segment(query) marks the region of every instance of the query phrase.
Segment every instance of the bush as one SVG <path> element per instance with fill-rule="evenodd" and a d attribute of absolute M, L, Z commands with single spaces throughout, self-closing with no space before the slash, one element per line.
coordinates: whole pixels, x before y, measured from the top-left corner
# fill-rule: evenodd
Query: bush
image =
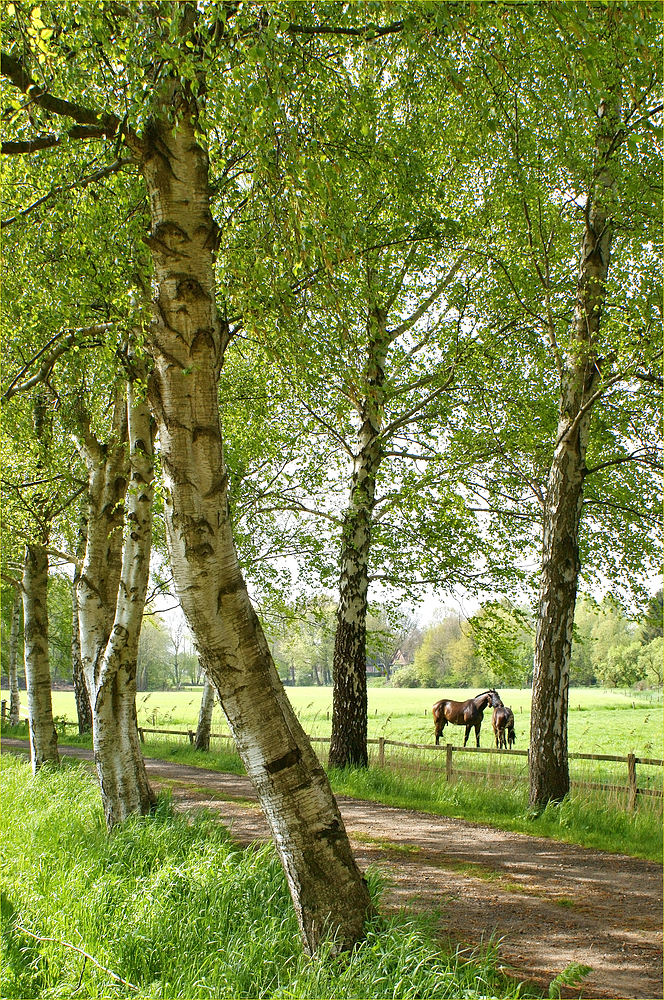
<path fill-rule="evenodd" d="M 416 670 L 414 664 L 405 664 L 393 672 L 391 676 L 391 685 L 398 688 L 415 688 L 421 686 L 420 679 Z"/>

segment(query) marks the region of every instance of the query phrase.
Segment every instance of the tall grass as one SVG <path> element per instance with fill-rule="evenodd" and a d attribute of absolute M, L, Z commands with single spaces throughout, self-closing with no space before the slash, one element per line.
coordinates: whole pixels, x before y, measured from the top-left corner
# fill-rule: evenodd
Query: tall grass
<path fill-rule="evenodd" d="M 405 774 L 383 768 L 367 768 L 330 771 L 331 784 L 336 794 L 344 794 L 409 809 L 414 809 L 489 825 L 499 829 L 546 837 L 587 847 L 658 861 L 662 859 L 662 831 L 661 804 L 641 800 L 633 813 L 601 793 L 571 792 L 560 805 L 550 805 L 535 819 L 528 809 L 528 783 L 499 787 L 461 779 L 448 783 L 444 779 Z"/>
<path fill-rule="evenodd" d="M 393 752 L 385 768 L 371 766 L 367 769 L 332 770 L 329 775 L 334 792 L 399 807 L 477 822 L 505 830 L 546 837 L 587 847 L 658 861 L 662 859 L 662 798 L 640 796 L 635 811 L 627 810 L 626 793 L 575 788 L 560 806 L 550 806 L 535 819 L 528 809 L 527 759 L 508 754 L 475 755 L 470 759 L 473 770 L 485 766 L 485 774 L 470 780 L 456 778 L 449 784 L 444 777 L 444 753 L 440 754 L 438 767 L 422 763 L 421 754 L 390 747 Z M 180 737 L 146 738 L 142 748 L 145 756 L 220 772 L 245 774 L 242 763 L 231 743 L 215 740 L 209 753 L 197 751 Z M 571 762 L 572 777 L 625 782 L 625 775 L 607 771 L 610 765 L 603 762 Z M 651 769 L 651 780 L 644 779 L 645 768 L 638 767 L 639 785 L 655 785 L 661 789 L 661 769 Z M 70 730 L 64 741 L 75 745 L 91 746 L 90 736 L 74 736 Z M 9 729 L 4 727 L 3 734 L 26 738 L 24 728 Z M 321 760 L 325 765 L 327 744 L 316 744 Z M 574 766 L 580 763 L 587 764 L 596 770 L 580 773 Z"/>
<path fill-rule="evenodd" d="M 372 920 L 365 940 L 352 955 L 337 960 L 324 953 L 309 961 L 301 952 L 295 917 L 282 871 L 271 846 L 240 850 L 211 816 L 177 817 L 162 799 L 154 816 L 131 820 L 107 836 L 96 785 L 88 770 L 77 764 L 32 775 L 26 763 L 6 754 L 0 761 L 2 776 L 1 842 L 3 998 L 107 997 L 196 998 L 249 997 L 311 998 L 332 997 L 512 997 L 530 995 L 498 973 L 494 953 L 489 949 L 465 963 L 457 953 L 445 953 L 435 941 L 435 923 L 401 916 Z M 378 880 L 374 874 L 371 889 L 378 892 Z"/>

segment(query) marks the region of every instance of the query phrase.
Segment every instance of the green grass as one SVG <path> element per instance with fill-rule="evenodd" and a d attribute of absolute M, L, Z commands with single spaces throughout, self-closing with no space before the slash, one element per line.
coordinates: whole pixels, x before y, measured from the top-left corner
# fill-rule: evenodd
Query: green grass
<path fill-rule="evenodd" d="M 535 819 L 529 814 L 527 782 L 521 787 L 509 787 L 496 794 L 496 788 L 460 779 L 449 784 L 442 778 L 435 779 L 414 777 L 377 768 L 331 771 L 330 778 L 335 794 L 344 794 L 407 809 L 413 809 L 489 825 L 500 829 L 544 837 L 592 848 L 658 861 L 662 859 L 662 829 L 661 810 L 640 802 L 635 812 L 619 808 L 614 801 L 598 794 L 572 793 L 559 805 L 550 805 Z"/>
<path fill-rule="evenodd" d="M 640 797 L 636 811 L 628 812 L 623 797 L 618 798 L 610 793 L 574 790 L 561 806 L 549 806 L 538 818 L 533 818 L 528 808 L 527 777 L 507 782 L 497 794 L 495 785 L 462 779 L 447 783 L 442 773 L 394 770 L 371 767 L 365 771 L 360 769 L 332 770 L 329 775 L 333 791 L 339 794 L 492 826 L 499 829 L 546 837 L 591 848 L 658 861 L 662 858 L 662 828 L 661 799 Z M 204 753 L 177 739 L 146 740 L 143 749 L 145 757 L 166 760 L 223 773 L 245 774 L 239 755 L 227 746 Z M 90 747 L 90 737 L 67 737 L 67 743 Z M 497 758 L 499 764 L 515 762 L 508 754 Z M 26 736 L 23 730 L 8 730 L 7 734 Z M 497 759 L 483 754 L 480 761 Z M 525 758 L 516 758 L 525 769 Z"/>
<path fill-rule="evenodd" d="M 636 813 L 626 812 L 626 794 L 612 791 L 591 792 L 573 787 L 573 793 L 561 808 L 553 807 L 536 821 L 529 818 L 527 804 L 527 758 L 509 754 L 475 755 L 454 753 L 454 768 L 480 772 L 475 781 L 457 780 L 450 784 L 444 780 L 445 754 L 386 748 L 387 762 L 392 775 L 373 767 L 365 776 L 332 775 L 335 792 L 493 825 L 502 829 L 538 834 L 573 843 L 648 858 L 661 859 L 661 800 L 640 795 Z M 659 695 L 649 692 L 639 694 L 594 688 L 570 690 L 569 747 L 574 752 L 663 757 L 662 705 Z M 369 735 L 432 744 L 430 705 L 440 691 L 369 688 Z M 139 723 L 157 728 L 195 728 L 200 695 L 196 689 L 179 692 L 154 692 L 138 695 Z M 143 747 L 145 755 L 232 773 L 242 773 L 241 761 L 225 741 L 213 739 L 210 755 L 194 751 L 185 738 L 148 736 Z M 288 694 L 309 735 L 330 735 L 331 689 L 288 688 Z M 626 786 L 626 764 L 569 761 L 572 780 Z M 516 715 L 517 749 L 526 749 L 529 726 L 529 690 L 500 690 L 505 703 L 512 704 Z M 637 766 L 639 787 L 662 788 L 662 767 Z M 73 693 L 54 692 L 55 715 L 75 718 Z M 463 727 L 446 727 L 444 739 L 458 746 L 463 740 Z M 213 720 L 213 732 L 229 732 L 218 705 Z M 482 745 L 491 746 L 490 715 L 485 716 Z M 60 742 L 80 742 L 69 727 Z M 314 744 L 324 761 L 327 745 Z M 467 698 L 469 692 L 449 690 L 449 694 Z"/>
<path fill-rule="evenodd" d="M 595 688 L 570 688 L 568 727 L 569 748 L 571 752 L 626 754 L 658 758 L 664 758 L 664 719 L 661 693 L 621 691 Z M 417 743 L 433 743 L 432 703 L 444 695 L 460 699 L 468 698 L 477 692 L 460 689 L 398 689 L 370 687 L 368 693 L 369 738 L 381 737 Z M 196 728 L 201 689 L 188 689 L 180 692 L 140 692 L 137 698 L 138 724 L 154 728 Z M 329 736 L 331 724 L 332 692 L 330 688 L 310 687 L 295 687 L 285 689 L 308 735 Z M 530 691 L 525 689 L 501 689 L 501 698 L 515 711 L 517 747 L 524 749 L 527 745 L 530 722 Z M 56 716 L 75 719 L 74 693 L 55 691 L 53 695 L 53 709 Z M 463 742 L 464 728 L 447 726 L 444 739 L 457 745 Z M 221 709 L 217 704 L 213 717 L 213 731 L 227 733 L 228 728 Z M 484 746 L 492 745 L 493 738 L 489 711 L 484 718 L 481 741 Z M 8 699 L 7 691 L 0 696 Z"/>
<path fill-rule="evenodd" d="M 25 762 L 6 754 L 1 758 L 2 792 L 0 867 L 2 915 L 3 998 L 101 997 L 180 998 L 237 997 L 311 998 L 322 997 L 499 997 L 535 996 L 497 972 L 495 949 L 488 947 L 465 962 L 459 952 L 445 952 L 436 941 L 436 915 L 424 920 L 401 914 L 390 919 L 376 917 L 368 926 L 366 939 L 352 955 L 336 960 L 324 952 L 310 961 L 301 952 L 295 917 L 282 870 L 271 846 L 241 850 L 232 844 L 225 829 L 210 816 L 177 817 L 162 799 L 154 816 L 133 819 L 107 836 L 97 789 L 88 769 L 75 762 L 57 771 L 45 768 L 34 778 Z M 67 945 L 86 951 L 104 970 L 97 966 Z M 375 873 L 370 880 L 375 895 L 380 889 Z M 138 988 L 119 983 L 110 972 Z"/>

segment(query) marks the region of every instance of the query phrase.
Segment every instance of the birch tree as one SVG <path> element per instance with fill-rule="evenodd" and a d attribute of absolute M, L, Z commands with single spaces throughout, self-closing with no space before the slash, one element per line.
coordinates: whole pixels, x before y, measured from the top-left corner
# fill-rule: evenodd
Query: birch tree
<path fill-rule="evenodd" d="M 100 139 L 127 148 L 144 182 L 149 207 L 153 302 L 146 338 L 153 365 L 147 389 L 158 427 L 166 493 L 165 518 L 175 585 L 206 672 L 215 682 L 238 747 L 272 829 L 288 879 L 305 945 L 312 952 L 330 934 L 342 949 L 357 941 L 370 908 L 368 890 L 356 866 L 330 786 L 285 696 L 240 571 L 230 523 L 217 396 L 218 377 L 232 328 L 217 303 L 215 260 L 220 231 L 212 216 L 209 157 L 205 147 L 204 88 L 218 72 L 222 53 L 231 50 L 242 30 L 254 33 L 253 15 L 243 20 L 231 4 L 200 12 L 194 4 L 155 4 L 148 8 L 104 8 L 100 15 L 85 16 L 90 9 L 73 5 L 52 10 L 54 35 L 65 34 L 70 47 L 75 38 L 79 74 L 88 61 L 83 45 L 86 33 L 112 47 L 130 102 L 122 101 L 122 84 L 106 86 L 95 65 L 95 87 L 71 77 L 63 61 L 56 64 L 48 87 L 40 86 L 31 75 L 32 65 L 16 43 L 3 53 L 2 74 L 43 113 L 75 120 L 76 125 L 38 137 L 22 137 L 3 143 L 3 151 L 17 155 L 41 148 L 56 148 L 64 138 Z M 115 647 L 101 665 L 101 680 L 122 655 Z M 146 79 L 139 67 L 154 66 Z M 142 94 L 134 88 L 137 68 Z M 120 624 L 127 628 L 126 606 Z M 205 49 L 211 37 L 217 48 Z"/>
<path fill-rule="evenodd" d="M 659 279 L 655 247 L 661 243 L 661 155 L 657 148 L 657 128 L 661 115 L 658 51 L 660 26 L 650 3 L 542 10 L 526 6 L 510 16 L 508 32 L 517 42 L 506 52 L 501 28 L 483 35 L 485 58 L 480 72 L 490 95 L 485 131 L 486 178 L 500 200 L 494 211 L 493 244 L 487 251 L 496 310 L 516 318 L 517 343 L 503 352 L 503 365 L 488 372 L 480 397 L 495 455 L 478 473 L 478 489 L 489 511 L 503 509 L 506 518 L 524 516 L 523 500 L 535 503 L 532 525 L 541 527 L 541 556 L 531 724 L 530 801 L 535 810 L 564 797 L 569 788 L 567 756 L 567 706 L 573 617 L 580 574 L 601 571 L 625 589 L 635 586 L 655 555 L 661 524 L 656 501 L 656 477 L 662 461 L 657 425 Z"/>
<path fill-rule="evenodd" d="M 304 498 L 282 483 L 269 492 L 301 517 L 316 514 L 332 531 L 339 595 L 334 661 L 334 690 L 330 765 L 367 765 L 366 625 L 371 583 L 411 595 L 424 585 L 453 588 L 482 577 L 487 585 L 498 566 L 456 487 L 457 472 L 445 449 L 447 420 L 464 399 L 463 373 L 477 349 L 470 303 L 477 265 L 469 265 L 477 196 L 464 148 L 468 133 L 452 51 L 460 29 L 450 17 L 445 42 L 435 27 L 436 60 L 396 45 L 353 52 L 329 82 L 293 83 L 288 116 L 267 125 L 280 149 L 294 151 L 263 169 L 266 197 L 258 188 L 251 225 L 239 225 L 237 240 L 261 244 L 263 285 L 256 287 L 251 272 L 238 261 L 230 288 L 248 331 L 258 339 L 301 407 L 301 427 L 324 442 L 330 458 L 323 497 L 317 496 L 313 479 Z M 270 289 L 272 327 L 266 328 L 264 284 Z M 281 243 L 274 240 L 278 217 L 286 221 Z M 485 553 L 484 566 L 473 568 L 474 559 Z M 311 443 L 317 456 L 324 447 Z"/>
<path fill-rule="evenodd" d="M 59 503 L 58 492 L 48 488 L 53 484 L 51 462 L 53 455 L 52 414 L 47 394 L 43 391 L 12 415 L 13 429 L 21 432 L 21 445 L 12 449 L 11 461 L 3 466 L 3 484 L 5 496 L 5 512 L 14 523 L 14 531 L 24 540 L 22 564 L 18 577 L 11 578 L 22 603 L 23 617 L 23 639 L 30 754 L 33 773 L 37 772 L 45 762 L 58 763 L 57 736 L 53 720 L 48 639 L 48 593 L 49 539 Z"/>

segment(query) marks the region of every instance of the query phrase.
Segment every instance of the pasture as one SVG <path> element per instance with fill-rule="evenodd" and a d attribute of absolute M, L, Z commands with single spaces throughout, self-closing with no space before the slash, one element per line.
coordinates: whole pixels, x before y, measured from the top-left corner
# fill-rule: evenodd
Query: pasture
<path fill-rule="evenodd" d="M 648 858 L 661 858 L 661 825 L 662 797 L 639 794 L 637 811 L 628 810 L 627 764 L 620 762 L 570 760 L 573 796 L 560 810 L 548 810 L 538 821 L 536 832 L 528 816 L 528 757 L 510 753 L 463 753 L 463 727 L 447 726 L 440 749 L 435 747 L 431 704 L 443 695 L 462 700 L 477 692 L 458 689 L 396 689 L 373 687 L 369 689 L 369 738 L 425 744 L 422 750 L 386 745 L 384 749 L 385 768 L 372 766 L 367 772 L 330 773 L 335 792 L 404 807 L 473 820 L 509 830 L 533 833 L 583 845 Z M 656 692 L 636 693 L 594 688 L 570 691 L 569 752 L 663 758 L 662 699 Z M 148 728 L 188 730 L 196 728 L 201 688 L 179 691 L 138 693 L 137 704 L 139 725 Z M 194 751 L 185 735 L 169 736 L 146 734 L 145 755 L 225 771 L 243 773 L 241 762 L 226 741 L 213 740 L 210 755 Z M 331 688 L 299 687 L 286 689 L 307 734 L 329 738 L 332 695 Z M 528 749 L 530 690 L 498 689 L 504 702 L 515 710 L 516 750 Z M 663 768 L 638 764 L 636 770 L 638 789 L 662 790 Z M 75 719 L 74 693 L 57 691 L 52 693 L 55 718 Z M 481 737 L 482 748 L 494 747 L 490 711 L 485 713 Z M 212 732 L 221 734 L 229 732 L 220 706 L 214 708 Z M 446 780 L 446 742 L 460 749 L 453 754 L 453 781 Z M 61 742 L 90 742 L 69 728 L 60 737 Z M 379 748 L 375 742 L 369 748 L 371 765 L 379 764 Z M 327 756 L 327 743 L 314 743 L 323 763 Z M 588 785 L 610 785 L 594 792 Z"/>
<path fill-rule="evenodd" d="M 661 693 L 621 691 L 595 687 L 570 689 L 568 731 L 569 751 L 626 756 L 629 752 L 644 757 L 662 758 L 664 754 L 663 710 Z M 384 738 L 407 742 L 433 744 L 434 739 L 431 709 L 433 702 L 443 696 L 463 700 L 478 692 L 466 689 L 400 689 L 370 686 L 368 694 L 369 738 Z M 155 728 L 196 728 L 202 688 L 188 688 L 181 691 L 140 692 L 137 697 L 138 725 Z M 288 687 L 286 691 L 306 732 L 313 736 L 325 737 L 330 735 L 333 689 L 317 687 Z M 516 749 L 527 749 L 530 720 L 530 689 L 498 688 L 501 698 L 515 712 Z M 76 720 L 73 692 L 54 691 L 53 710 L 57 717 Z M 463 744 L 463 727 L 447 726 L 441 743 Z M 493 745 L 490 710 L 485 712 L 480 744 L 485 747 Z M 220 705 L 215 705 L 212 732 L 227 733 L 228 729 Z M 2 698 L 8 700 L 8 692 L 2 691 Z"/>

